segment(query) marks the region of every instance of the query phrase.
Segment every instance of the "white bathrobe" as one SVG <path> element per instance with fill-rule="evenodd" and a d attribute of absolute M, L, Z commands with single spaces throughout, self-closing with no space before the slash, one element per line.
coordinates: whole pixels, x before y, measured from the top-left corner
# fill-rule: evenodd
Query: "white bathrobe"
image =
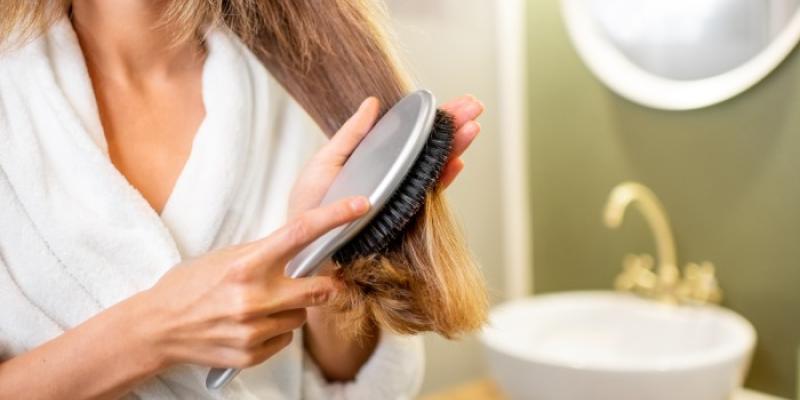
<path fill-rule="evenodd" d="M 131 295 L 152 286 L 168 269 L 185 258 L 200 255 L 212 249 L 263 237 L 284 223 L 289 190 L 304 160 L 324 136 L 240 41 L 227 31 L 217 30 L 209 34 L 202 83 L 206 116 L 194 138 L 192 151 L 160 216 L 111 164 L 91 84 L 77 39 L 69 21 L 63 18 L 44 35 L 15 50 L 0 54 L 0 306 L 0 359 L 8 358 L 37 346 Z M 376 351 L 351 384 L 327 384 L 304 352 L 299 334 L 288 347 L 262 365 L 245 371 L 222 391 L 207 391 L 203 385 L 208 368 L 186 365 L 176 367 L 137 388 L 130 397 L 148 399 L 402 399 L 412 397 L 420 385 L 422 371 L 421 339 L 384 334 Z"/>

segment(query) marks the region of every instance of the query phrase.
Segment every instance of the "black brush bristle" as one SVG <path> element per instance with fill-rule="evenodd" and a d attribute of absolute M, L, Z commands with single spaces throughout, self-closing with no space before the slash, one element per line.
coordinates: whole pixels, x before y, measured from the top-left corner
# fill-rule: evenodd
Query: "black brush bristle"
<path fill-rule="evenodd" d="M 334 261 L 340 264 L 348 264 L 357 258 L 384 253 L 389 247 L 401 234 L 424 205 L 426 194 L 434 188 L 452 149 L 454 130 L 453 117 L 442 110 L 437 110 L 434 121 L 432 131 L 422 151 L 407 175 L 395 193 L 367 226 L 357 235 L 336 252 L 333 257 Z"/>

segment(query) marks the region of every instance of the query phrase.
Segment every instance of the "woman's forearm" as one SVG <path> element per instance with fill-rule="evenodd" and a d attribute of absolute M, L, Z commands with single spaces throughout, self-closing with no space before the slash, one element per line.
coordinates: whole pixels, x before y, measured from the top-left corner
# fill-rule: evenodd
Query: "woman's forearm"
<path fill-rule="evenodd" d="M 24 398 L 29 399 L 116 399 L 127 393 L 137 384 L 155 375 L 165 367 L 165 363 L 149 340 L 144 328 L 136 324 L 144 313 L 133 298 L 114 306 L 48 342 L 0 364 L 0 399 Z"/>
<path fill-rule="evenodd" d="M 358 372 L 371 356 L 377 345 L 380 333 L 377 327 L 360 338 L 356 339 L 344 337 L 339 333 L 347 329 L 338 329 L 335 318 L 325 312 L 324 307 L 312 307 L 307 310 L 307 322 L 304 329 L 304 344 L 306 349 L 326 378 L 331 381 L 348 381 L 353 380 Z"/>

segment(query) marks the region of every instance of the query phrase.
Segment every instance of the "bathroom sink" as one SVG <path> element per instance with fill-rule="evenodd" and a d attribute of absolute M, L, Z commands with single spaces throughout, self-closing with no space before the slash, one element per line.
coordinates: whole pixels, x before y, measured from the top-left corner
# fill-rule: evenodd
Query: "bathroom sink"
<path fill-rule="evenodd" d="M 570 292 L 541 295 L 502 304 L 492 310 L 489 326 L 482 332 L 481 339 L 486 348 L 492 375 L 511 399 L 558 400 L 726 400 L 740 386 L 746 374 L 756 338 L 755 330 L 747 320 L 732 311 L 714 306 L 678 306 L 663 304 L 622 293 L 599 292 Z"/>

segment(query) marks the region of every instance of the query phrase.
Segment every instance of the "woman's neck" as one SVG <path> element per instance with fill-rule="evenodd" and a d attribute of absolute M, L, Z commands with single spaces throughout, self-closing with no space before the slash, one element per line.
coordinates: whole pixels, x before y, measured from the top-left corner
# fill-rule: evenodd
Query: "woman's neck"
<path fill-rule="evenodd" d="M 136 84 L 146 80 L 167 78 L 194 68 L 202 61 L 204 54 L 201 41 L 198 39 L 176 44 L 172 33 L 169 28 L 161 24 L 162 2 L 155 0 L 74 0 L 72 4 L 72 23 L 90 68 L 101 72 L 104 78 L 115 81 L 119 84 Z"/>

